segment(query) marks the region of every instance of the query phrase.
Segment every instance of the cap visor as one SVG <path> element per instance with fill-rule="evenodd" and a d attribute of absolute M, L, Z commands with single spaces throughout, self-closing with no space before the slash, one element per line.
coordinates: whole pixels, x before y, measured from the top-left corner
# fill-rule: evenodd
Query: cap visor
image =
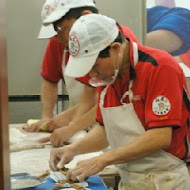
<path fill-rule="evenodd" d="M 65 73 L 65 75 L 72 77 L 80 77 L 84 76 L 89 73 L 95 63 L 98 56 L 98 54 L 93 55 L 88 57 L 77 58 L 70 55 L 69 60 L 68 62 L 64 73 Z"/>
<path fill-rule="evenodd" d="M 40 30 L 38 37 L 38 39 L 45 39 L 50 38 L 56 35 L 57 35 L 57 33 L 54 29 L 53 25 L 51 24 L 50 24 L 46 26 L 43 25 Z"/>

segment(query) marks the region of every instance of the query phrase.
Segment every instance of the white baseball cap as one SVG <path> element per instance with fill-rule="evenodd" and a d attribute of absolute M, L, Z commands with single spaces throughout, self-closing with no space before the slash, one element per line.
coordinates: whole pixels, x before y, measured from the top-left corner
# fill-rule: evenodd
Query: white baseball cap
<path fill-rule="evenodd" d="M 69 49 L 70 55 L 68 63 L 65 70 L 65 74 L 71 77 L 81 77 L 87 74 L 92 68 L 95 63 L 98 56 L 100 52 L 110 45 L 115 40 L 118 35 L 119 31 L 117 27 L 116 21 L 106 16 L 105 16 L 98 14 L 89 14 L 87 15 L 81 16 L 73 25 L 70 31 L 69 36 Z"/>
<path fill-rule="evenodd" d="M 39 39 L 50 38 L 56 35 L 57 33 L 54 29 L 53 25 L 52 23 L 60 19 L 64 16 L 71 10 L 69 9 L 76 8 L 90 6 L 95 7 L 93 0 L 46 0 L 46 1 L 43 6 L 42 9 L 41 15 L 43 24 L 42 26 L 38 37 Z"/>
<path fill-rule="evenodd" d="M 70 11 L 70 9 L 74 8 L 85 7 L 90 6 L 95 7 L 94 1 L 92 0 L 59 0 L 57 5 L 55 9 L 47 18 L 43 20 L 43 23 L 46 24 L 52 23 L 60 19 L 64 16 Z"/>

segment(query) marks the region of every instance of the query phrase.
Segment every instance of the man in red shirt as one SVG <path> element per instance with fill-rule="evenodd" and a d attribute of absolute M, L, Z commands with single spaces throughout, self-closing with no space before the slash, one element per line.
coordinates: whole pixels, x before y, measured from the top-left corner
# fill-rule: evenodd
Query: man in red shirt
<path fill-rule="evenodd" d="M 41 74 L 43 78 L 41 99 L 42 103 L 42 120 L 26 128 L 27 131 L 39 131 L 45 124 L 48 131 L 54 131 L 50 137 L 51 143 L 56 146 L 62 146 L 65 141 L 72 136 L 78 131 L 86 128 L 96 123 L 95 117 L 96 107 L 96 89 L 88 85 L 83 85 L 86 87 L 83 87 L 82 83 L 75 85 L 76 81 L 74 78 L 70 80 L 63 74 L 64 68 L 67 63 L 69 55 L 68 48 L 68 36 L 70 28 L 77 18 L 84 14 L 95 13 L 99 13 L 95 6 L 92 0 L 84 0 L 78 1 L 74 0 L 70 1 L 62 0 L 58 1 L 52 0 L 46 2 L 43 7 L 42 12 L 42 18 L 44 22 L 49 22 L 42 27 L 38 38 L 45 38 L 52 37 L 52 35 L 57 35 L 50 39 L 47 46 L 42 65 L 42 70 Z M 71 107 L 67 110 L 53 117 L 53 109 L 56 103 L 57 97 L 57 83 L 64 78 L 69 96 L 69 99 Z M 134 38 L 134 41 L 137 41 L 136 37 L 126 27 L 122 26 L 121 30 L 122 30 L 126 35 L 129 31 Z M 60 28 L 56 28 L 59 22 Z M 84 88 L 84 92 L 82 93 L 83 88 Z M 59 14 L 61 9 L 61 15 Z M 44 140 L 50 140 L 48 138 Z M 56 34 L 55 29 L 57 32 Z"/>
<path fill-rule="evenodd" d="M 74 134 L 78 131 L 86 128 L 95 123 L 96 97 L 94 94 L 96 90 L 88 85 L 84 85 L 77 81 L 73 78 L 67 77 L 63 75 L 65 65 L 66 66 L 69 55 L 68 48 L 68 36 L 70 28 L 77 18 L 84 14 L 94 13 L 98 13 L 98 11 L 94 4 L 93 0 L 69 0 L 47 0 L 43 6 L 42 11 L 42 20 L 45 21 L 53 16 L 52 24 L 47 24 L 42 26 L 39 36 L 39 38 L 47 38 L 54 37 L 49 40 L 44 57 L 42 65 L 42 70 L 41 74 L 43 78 L 42 85 L 41 97 L 42 105 L 42 119 L 38 122 L 32 125 L 25 128 L 25 130 L 30 131 L 38 131 L 45 127 L 47 131 L 54 131 L 49 140 L 56 146 L 60 146 Z M 69 96 L 69 100 L 71 108 L 68 109 L 59 115 L 54 117 L 53 116 L 53 110 L 57 100 L 57 94 L 58 82 L 62 79 L 64 79 Z M 56 29 L 57 23 L 61 23 L 62 25 L 61 29 L 57 28 Z M 65 128 L 57 129 L 56 128 L 64 127 Z M 87 114 L 83 117 L 84 113 Z M 85 104 L 85 101 L 89 103 Z"/>
<path fill-rule="evenodd" d="M 106 152 L 99 156 L 79 162 L 75 168 L 69 170 L 67 176 L 68 180 L 77 180 L 82 181 L 89 176 L 98 173 L 105 167 L 109 165 L 115 164 L 119 171 L 121 178 L 119 185 L 119 190 L 132 190 L 136 189 L 147 190 L 161 189 L 174 190 L 188 190 L 190 186 L 190 179 L 185 162 L 190 161 L 190 143 L 189 115 L 190 103 L 188 97 L 186 80 L 182 70 L 176 61 L 167 52 L 147 47 L 133 41 L 129 33 L 126 37 L 118 29 L 116 22 L 112 19 L 105 16 L 94 14 L 90 14 L 81 17 L 75 22 L 70 32 L 69 45 L 70 56 L 68 64 L 65 71 L 65 74 L 72 77 L 82 77 L 87 78 L 86 82 L 99 90 L 99 96 L 97 118 L 100 124 L 94 128 L 82 139 L 67 146 L 52 150 L 50 157 L 50 165 L 53 170 L 61 168 L 72 159 L 76 155 L 101 150 L 109 145 L 111 146 L 111 150 Z"/>

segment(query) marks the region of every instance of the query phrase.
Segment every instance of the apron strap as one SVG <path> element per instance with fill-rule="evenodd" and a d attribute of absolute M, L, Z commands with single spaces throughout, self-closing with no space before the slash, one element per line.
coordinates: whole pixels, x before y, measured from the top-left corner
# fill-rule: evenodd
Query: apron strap
<path fill-rule="evenodd" d="M 120 104 L 125 104 L 123 101 L 126 96 L 129 96 L 129 102 L 132 103 L 133 95 L 133 93 L 131 89 L 133 84 L 133 80 L 131 80 L 129 84 L 129 90 L 124 93 L 120 101 L 122 103 Z"/>
<path fill-rule="evenodd" d="M 62 64 L 63 73 L 64 72 L 66 65 L 66 56 L 68 52 L 68 49 L 65 48 L 63 51 L 63 55 Z"/>
<path fill-rule="evenodd" d="M 103 90 L 100 95 L 100 101 L 99 106 L 102 107 L 104 106 L 104 102 L 105 96 L 107 92 L 108 86 L 110 85 L 107 85 Z"/>

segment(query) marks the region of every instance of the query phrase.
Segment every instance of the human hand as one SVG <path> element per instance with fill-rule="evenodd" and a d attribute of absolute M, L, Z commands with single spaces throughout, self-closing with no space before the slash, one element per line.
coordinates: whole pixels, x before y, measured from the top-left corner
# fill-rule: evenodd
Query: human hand
<path fill-rule="evenodd" d="M 56 122 L 54 118 L 50 120 L 46 123 L 46 127 L 49 132 L 51 132 L 55 130 L 56 129 L 61 128 L 61 125 L 60 125 Z"/>
<path fill-rule="evenodd" d="M 55 148 L 50 151 L 50 158 L 49 163 L 50 167 L 53 171 L 57 171 L 59 169 L 63 168 L 65 164 L 69 163 L 73 158 L 75 155 L 75 147 L 74 149 L 73 145 L 68 145 L 63 147 L 57 148 Z"/>
<path fill-rule="evenodd" d="M 85 180 L 86 178 L 90 176 L 98 173 L 103 170 L 106 165 L 102 158 L 102 156 L 98 156 L 93 158 L 92 158 L 81 161 L 78 162 L 76 167 L 72 169 L 70 169 L 67 173 L 67 180 L 77 181 L 75 180 L 77 180 L 81 182 Z"/>
<path fill-rule="evenodd" d="M 36 120 L 28 120 L 27 124 L 23 126 L 23 129 L 28 132 L 39 132 L 40 131 L 42 126 L 43 126 L 48 122 L 51 120 L 48 118 L 45 119 L 42 119 L 38 121 Z M 30 123 L 31 122 L 33 123 Z"/>
<path fill-rule="evenodd" d="M 51 142 L 53 146 L 58 147 L 62 146 L 66 140 L 67 141 L 74 133 L 71 127 L 69 126 L 64 126 L 66 127 L 62 127 L 58 129 L 56 129 L 54 130 L 50 137 L 50 142 Z"/>

